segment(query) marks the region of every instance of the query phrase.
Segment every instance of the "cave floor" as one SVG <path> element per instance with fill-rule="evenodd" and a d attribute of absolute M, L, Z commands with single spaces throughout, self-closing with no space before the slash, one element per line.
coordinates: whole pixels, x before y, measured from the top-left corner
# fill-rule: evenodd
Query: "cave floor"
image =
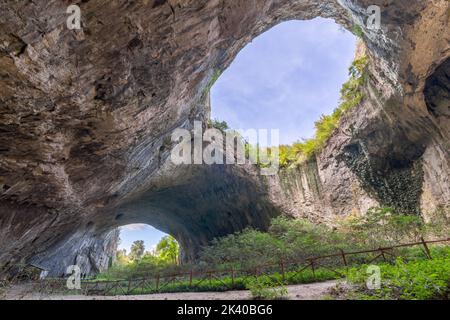
<path fill-rule="evenodd" d="M 0 299 L 7 300 L 247 300 L 252 298 L 249 291 L 206 292 L 171 293 L 167 293 L 143 295 L 131 295 L 127 296 L 123 295 L 113 296 L 95 296 L 73 295 L 43 295 L 31 292 L 26 285 L 20 285 L 11 288 L 0 296 Z M 292 300 L 320 300 L 327 296 L 331 288 L 335 287 L 338 281 L 327 281 L 325 282 L 287 286 L 289 299 Z"/>

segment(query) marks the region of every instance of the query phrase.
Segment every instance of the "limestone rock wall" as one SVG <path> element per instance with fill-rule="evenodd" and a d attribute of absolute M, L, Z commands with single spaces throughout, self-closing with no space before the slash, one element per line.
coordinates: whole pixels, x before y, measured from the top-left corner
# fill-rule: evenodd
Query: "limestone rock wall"
<path fill-rule="evenodd" d="M 113 230 L 101 235 L 90 232 L 76 233 L 64 241 L 63 245 L 50 248 L 42 255 L 35 255 L 29 262 L 45 270 L 49 271 L 48 276 L 53 277 L 64 277 L 67 273 L 67 267 L 77 265 L 82 272 L 81 276 L 83 277 L 105 271 L 111 266 L 115 259 L 118 246 L 119 232 L 118 228 Z"/>

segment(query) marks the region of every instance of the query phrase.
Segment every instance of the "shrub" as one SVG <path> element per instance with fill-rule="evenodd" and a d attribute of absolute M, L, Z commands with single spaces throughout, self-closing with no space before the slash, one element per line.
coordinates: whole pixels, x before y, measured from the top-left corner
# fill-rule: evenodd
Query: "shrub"
<path fill-rule="evenodd" d="M 225 132 L 229 129 L 230 129 L 227 122 L 225 121 L 221 121 L 217 119 L 213 119 L 215 120 L 209 120 L 209 124 L 208 122 L 209 127 L 217 129 L 224 133 Z"/>
<path fill-rule="evenodd" d="M 348 251 L 361 249 L 361 244 L 351 241 L 351 235 L 335 231 L 324 225 L 316 225 L 301 219 L 291 219 L 283 217 L 279 217 L 272 220 L 271 225 L 267 233 L 251 229 L 247 229 L 241 232 L 221 238 L 213 240 L 209 246 L 204 247 L 200 255 L 200 260 L 204 265 L 233 267 L 243 269 L 252 269 L 263 265 L 278 264 L 281 260 L 290 261 L 300 261 L 311 257 L 335 253 L 342 249 Z M 328 265 L 334 265 L 341 262 L 341 257 L 329 258 Z"/>
<path fill-rule="evenodd" d="M 357 285 L 358 288 L 347 294 L 348 298 L 359 299 L 397 299 L 414 300 L 437 299 L 448 299 L 450 292 L 450 248 L 441 248 L 432 251 L 433 260 L 426 260 L 422 259 L 408 262 L 401 258 L 397 258 L 395 264 L 380 264 L 382 284 L 381 289 L 371 290 L 366 290 L 365 283 L 367 276 L 366 272 L 367 266 L 356 267 L 349 270 L 348 275 L 349 282 Z"/>
<path fill-rule="evenodd" d="M 361 26 L 355 24 L 352 29 L 352 33 L 356 36 L 362 39 L 364 37 L 364 33 L 361 27 Z"/>
<path fill-rule="evenodd" d="M 362 243 L 366 246 L 372 247 L 396 244 L 400 242 L 413 241 L 417 241 L 426 234 L 426 227 L 421 217 L 416 215 L 397 214 L 392 208 L 384 207 L 370 208 L 364 216 L 351 219 L 343 223 L 341 227 L 351 233 L 354 241 Z"/>
<path fill-rule="evenodd" d="M 209 246 L 204 247 L 200 255 L 200 260 L 203 265 L 232 267 L 244 269 L 251 269 L 263 265 L 278 264 L 281 260 L 290 261 L 301 261 L 313 257 L 339 253 L 342 250 L 346 252 L 383 247 L 402 243 L 419 241 L 422 236 L 431 236 L 429 229 L 419 216 L 398 214 L 390 208 L 371 208 L 363 217 L 354 217 L 344 221 L 335 229 L 322 225 L 318 225 L 302 219 L 291 219 L 284 217 L 279 217 L 272 220 L 268 233 L 249 229 L 221 238 L 213 240 Z M 363 254 L 348 256 L 348 263 L 353 264 L 363 263 L 371 257 Z M 326 261 L 329 266 L 342 264 L 342 256 L 331 257 Z M 396 249 L 399 254 L 408 253 L 408 250 Z"/>
<path fill-rule="evenodd" d="M 260 277 L 256 278 L 249 279 L 246 283 L 246 287 L 250 292 L 254 299 L 271 300 L 276 300 L 287 299 L 288 293 L 287 289 L 282 282 L 277 281 L 272 279 L 268 277 Z"/>
<path fill-rule="evenodd" d="M 204 247 L 200 255 L 200 259 L 203 264 L 215 266 L 220 265 L 227 267 L 231 267 L 247 269 L 252 269 L 263 264 L 277 263 L 284 254 L 286 249 L 282 241 L 272 236 L 271 234 L 251 229 L 246 229 L 244 231 L 221 238 L 213 240 L 210 246 Z"/>

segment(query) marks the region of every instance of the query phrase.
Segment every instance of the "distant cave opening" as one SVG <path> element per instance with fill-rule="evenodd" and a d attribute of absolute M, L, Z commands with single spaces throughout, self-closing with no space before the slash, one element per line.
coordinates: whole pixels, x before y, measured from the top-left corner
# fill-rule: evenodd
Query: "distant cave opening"
<path fill-rule="evenodd" d="M 132 263 L 139 263 L 140 261 L 147 260 L 147 266 L 151 266 L 153 261 L 156 267 L 157 262 L 162 263 L 178 265 L 180 263 L 179 254 L 179 245 L 177 240 L 172 236 L 150 225 L 141 223 L 136 223 L 122 226 L 118 228 L 119 232 L 116 255 L 114 260 L 114 264 L 122 266 Z"/>
<path fill-rule="evenodd" d="M 120 236 L 120 240 L 118 244 L 118 250 L 122 251 L 125 250 L 125 252 L 130 253 L 131 248 L 133 244 L 137 241 L 143 241 L 144 247 L 144 252 L 151 252 L 155 250 L 158 243 L 163 237 L 168 236 L 168 234 L 157 229 L 147 224 L 130 224 L 119 227 Z"/>

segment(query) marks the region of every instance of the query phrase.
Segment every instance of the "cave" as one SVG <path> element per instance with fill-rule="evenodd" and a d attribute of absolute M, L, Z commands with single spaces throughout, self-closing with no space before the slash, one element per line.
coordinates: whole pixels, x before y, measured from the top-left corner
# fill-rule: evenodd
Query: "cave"
<path fill-rule="evenodd" d="M 450 103 L 449 105 L 450 97 L 450 59 L 447 59 L 439 65 L 436 70 L 426 81 L 424 95 L 428 110 L 431 113 L 436 117 L 441 117 L 449 119 L 450 114 Z"/>
<path fill-rule="evenodd" d="M 146 223 L 175 236 L 183 248 L 183 260 L 195 259 L 198 248 L 213 238 L 231 233 L 249 226 L 266 229 L 271 218 L 281 214 L 329 223 L 335 218 L 382 204 L 384 200 L 343 161 L 337 161 L 349 145 L 363 145 L 364 156 L 379 161 L 378 168 L 389 168 L 384 159 L 393 163 L 420 162 L 424 169 L 414 203 L 421 215 L 437 206 L 448 206 L 449 183 L 448 158 L 449 124 L 442 121 L 448 114 L 441 102 L 447 96 L 438 94 L 443 72 L 437 65 L 448 59 L 449 52 L 444 49 L 448 39 L 447 2 L 376 1 L 383 7 L 382 29 L 374 30 L 365 27 L 367 1 L 268 0 L 254 1 L 246 0 L 143 2 L 93 0 L 81 3 L 82 30 L 66 29 L 66 5 L 62 2 L 1 3 L 0 8 L 0 208 L 0 272 L 2 276 L 17 273 L 20 264 L 38 265 L 55 276 L 63 275 L 67 265 L 79 264 L 85 274 L 98 272 L 106 266 L 117 227 L 132 223 Z M 344 120 L 325 148 L 314 160 L 295 170 L 268 177 L 259 175 L 256 168 L 245 166 L 175 166 L 170 162 L 171 134 L 175 128 L 192 129 L 195 120 L 207 122 L 209 115 L 209 90 L 217 74 L 227 68 L 241 49 L 259 34 L 286 20 L 308 20 L 319 16 L 332 19 L 349 30 L 358 25 L 370 60 L 370 79 L 363 104 Z M 387 190 L 390 198 L 401 198 L 401 188 Z M 420 150 L 407 157 L 401 156 L 407 150 Z M 443 37 L 429 37 L 426 32 L 433 32 Z"/>

